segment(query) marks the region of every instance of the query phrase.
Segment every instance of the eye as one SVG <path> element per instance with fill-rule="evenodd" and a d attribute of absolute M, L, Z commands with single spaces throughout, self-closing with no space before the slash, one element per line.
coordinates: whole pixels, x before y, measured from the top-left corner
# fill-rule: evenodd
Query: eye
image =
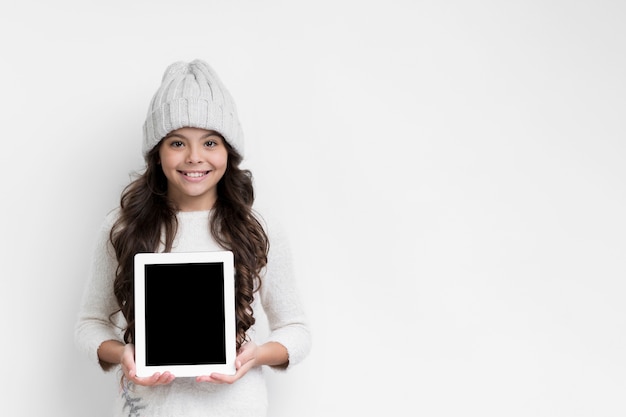
<path fill-rule="evenodd" d="M 175 148 L 179 148 L 183 146 L 184 146 L 183 142 L 178 140 L 175 140 L 170 143 L 171 148 L 172 147 Z"/>
<path fill-rule="evenodd" d="M 207 140 L 204 145 L 206 147 L 212 148 L 218 145 L 218 143 L 216 141 L 212 140 Z"/>

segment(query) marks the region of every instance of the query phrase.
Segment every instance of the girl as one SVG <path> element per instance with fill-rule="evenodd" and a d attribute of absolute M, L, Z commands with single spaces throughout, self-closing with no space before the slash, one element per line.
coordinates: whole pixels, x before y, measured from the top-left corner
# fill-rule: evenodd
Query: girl
<path fill-rule="evenodd" d="M 120 206 L 106 217 L 97 241 L 95 257 L 83 298 L 76 328 L 76 339 L 78 347 L 106 371 L 116 369 L 120 371 L 122 384 L 115 406 L 115 415 L 132 417 L 145 416 L 266 416 L 267 405 L 263 366 L 284 370 L 301 361 L 309 352 L 311 341 L 306 319 L 292 282 L 288 247 L 279 234 L 256 215 L 253 209 L 254 194 L 251 173 L 239 167 L 243 156 L 243 136 L 232 97 L 213 70 L 204 61 L 196 60 L 189 63 L 177 62 L 167 67 L 160 87 L 152 99 L 143 131 L 143 152 L 146 163 L 145 171 L 122 191 Z M 237 338 L 236 374 L 232 375 L 214 374 L 190 378 L 178 378 L 167 372 L 142 378 L 135 375 L 134 345 L 133 258 L 137 252 L 211 251 L 224 249 L 233 251 L 235 260 Z M 266 315 L 270 331 L 266 343 L 255 342 L 255 314 L 262 309 Z"/>

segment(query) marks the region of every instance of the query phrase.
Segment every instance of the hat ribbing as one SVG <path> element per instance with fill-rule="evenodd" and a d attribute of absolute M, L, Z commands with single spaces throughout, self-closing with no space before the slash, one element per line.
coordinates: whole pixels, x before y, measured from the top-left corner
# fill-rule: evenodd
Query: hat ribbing
<path fill-rule="evenodd" d="M 244 155 L 244 146 L 243 133 L 240 125 L 234 100 L 213 69 L 205 62 L 201 60 L 195 60 L 190 62 L 176 62 L 168 66 L 163 76 L 161 85 L 153 97 L 151 102 L 143 129 L 143 145 L 142 149 L 144 156 L 169 133 L 174 130 L 185 127 L 193 127 L 217 131 L 240 155 Z"/>

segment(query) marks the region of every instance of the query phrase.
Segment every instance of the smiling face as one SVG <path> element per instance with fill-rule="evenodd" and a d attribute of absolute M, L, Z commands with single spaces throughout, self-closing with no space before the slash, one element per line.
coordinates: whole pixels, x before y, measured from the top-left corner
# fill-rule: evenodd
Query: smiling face
<path fill-rule="evenodd" d="M 182 128 L 171 132 L 162 140 L 159 150 L 160 163 L 168 184 L 168 196 L 181 211 L 194 211 L 207 210 L 212 208 L 217 198 L 217 185 L 227 169 L 228 153 L 224 139 L 217 132 L 196 128 Z"/>

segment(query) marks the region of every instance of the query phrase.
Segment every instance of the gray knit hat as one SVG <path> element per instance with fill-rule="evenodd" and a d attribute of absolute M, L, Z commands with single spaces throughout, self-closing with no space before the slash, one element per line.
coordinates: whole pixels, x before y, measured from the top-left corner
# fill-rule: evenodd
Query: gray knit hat
<path fill-rule="evenodd" d="M 240 155 L 244 155 L 244 145 L 243 134 L 239 121 L 234 100 L 215 72 L 205 61 L 195 60 L 191 62 L 177 62 L 170 65 L 166 70 L 163 76 L 162 83 L 152 99 L 143 129 L 143 145 L 142 150 L 144 156 L 170 132 L 183 127 L 195 127 L 219 132 L 225 139 Z"/>

